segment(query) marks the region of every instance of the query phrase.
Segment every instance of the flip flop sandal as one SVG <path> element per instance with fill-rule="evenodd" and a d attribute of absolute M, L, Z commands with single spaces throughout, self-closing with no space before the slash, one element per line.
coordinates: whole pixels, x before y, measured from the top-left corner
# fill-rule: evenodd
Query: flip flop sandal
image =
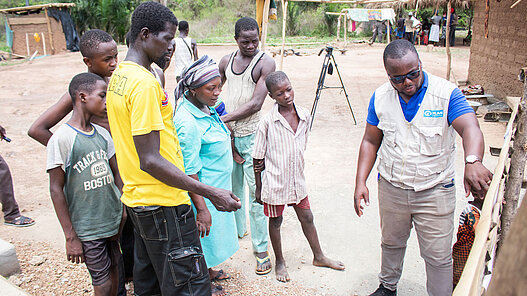
<path fill-rule="evenodd" d="M 255 257 L 257 261 L 257 266 L 255 272 L 255 273 L 259 275 L 264 275 L 270 273 L 272 269 L 272 265 L 269 269 L 264 270 L 257 270 L 260 268 L 261 269 L 262 266 L 268 262 L 270 262 L 270 257 L 268 253 L 267 256 L 261 259 L 257 257 Z"/>
<path fill-rule="evenodd" d="M 223 281 L 229 279 L 230 279 L 230 275 L 227 273 L 222 270 L 224 269 L 220 269 L 214 278 L 210 279 L 213 281 Z M 223 276 L 225 277 L 222 277 Z"/>
<path fill-rule="evenodd" d="M 241 239 L 248 235 L 248 231 L 246 231 L 241 237 L 239 236 L 238 235 L 239 239 Z"/>
<path fill-rule="evenodd" d="M 18 227 L 26 227 L 31 226 L 35 224 L 35 221 L 32 219 L 28 217 L 22 216 L 20 216 L 10 221 L 4 221 L 5 226 L 6 225 Z"/>

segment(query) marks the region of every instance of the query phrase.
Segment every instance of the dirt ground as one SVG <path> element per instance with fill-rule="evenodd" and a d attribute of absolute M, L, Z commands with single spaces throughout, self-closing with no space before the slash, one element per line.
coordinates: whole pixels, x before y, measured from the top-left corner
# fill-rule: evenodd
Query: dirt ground
<path fill-rule="evenodd" d="M 284 252 L 292 282 L 285 284 L 276 281 L 273 273 L 260 277 L 254 273 L 255 263 L 249 238 L 240 239 L 240 251 L 220 266 L 234 277 L 222 285 L 233 295 L 368 295 L 378 286 L 377 276 L 380 266 L 380 234 L 374 169 L 368 183 L 372 202 L 361 219 L 356 216 L 353 209 L 353 195 L 357 155 L 365 124 L 369 99 L 376 87 L 387 81 L 382 62 L 383 45 L 352 44 L 344 56 L 335 51 L 335 57 L 350 99 L 357 122 L 355 126 L 344 96 L 339 90 L 323 90 L 306 153 L 306 175 L 310 200 L 322 247 L 328 256 L 342 260 L 346 265 L 346 271 L 336 271 L 314 267 L 311 263 L 312 255 L 292 209 L 285 210 L 282 234 Z M 35 60 L 29 63 L 0 67 L 0 125 L 4 126 L 12 143 L 0 142 L 0 153 L 10 166 L 14 181 L 16 198 L 23 212 L 37 221 L 36 225 L 28 228 L 0 227 L 0 238 L 15 244 L 21 263 L 23 273 L 11 280 L 33 295 L 86 295 L 92 293 L 85 266 L 75 266 L 66 262 L 64 251 L 64 238 L 49 197 L 45 148 L 27 136 L 27 131 L 32 122 L 64 93 L 71 78 L 86 69 L 79 53 L 68 53 Z M 295 90 L 297 104 L 311 109 L 323 58 L 317 49 L 300 49 L 306 55 L 285 57 L 284 70 L 289 76 Z M 414 232 L 408 242 L 404 270 L 399 286 L 399 295 L 426 295 L 424 265 L 419 253 L 416 237 Z M 429 50 L 420 46 L 419 50 L 424 69 L 433 74 L 444 77 L 446 66 L 444 49 Z M 469 52 L 467 47 L 455 47 L 453 51 L 453 69 L 457 79 L 465 79 L 467 75 Z M 487 145 L 501 147 L 505 124 L 487 123 L 480 120 Z M 457 185 L 458 191 L 457 214 L 466 204 L 462 184 L 463 162 L 462 149 L 458 149 L 457 170 Z M 213 47 L 199 46 L 200 55 L 207 54 L 217 60 L 236 49 L 231 46 Z M 172 98 L 175 85 L 175 77 L 172 66 L 167 72 L 167 91 Z M 339 85 L 336 73 L 326 78 L 326 85 Z M 497 160 L 489 155 L 484 162 L 492 171 Z M 272 107 L 272 99 L 266 99 L 264 113 Z M 120 46 L 119 60 L 124 58 L 126 49 Z M 40 255 L 41 264 L 31 260 Z"/>

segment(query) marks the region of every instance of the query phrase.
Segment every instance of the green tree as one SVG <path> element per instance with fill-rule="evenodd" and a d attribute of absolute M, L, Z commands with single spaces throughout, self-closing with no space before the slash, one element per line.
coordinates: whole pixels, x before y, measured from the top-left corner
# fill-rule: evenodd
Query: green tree
<path fill-rule="evenodd" d="M 65 0 L 61 2 L 72 2 L 77 5 L 69 10 L 75 23 L 79 36 L 91 29 L 100 29 L 105 31 L 112 35 L 117 42 L 124 42 L 126 33 L 129 29 L 131 14 L 140 1 L 138 0 L 99 0 L 95 1 L 85 0 Z"/>

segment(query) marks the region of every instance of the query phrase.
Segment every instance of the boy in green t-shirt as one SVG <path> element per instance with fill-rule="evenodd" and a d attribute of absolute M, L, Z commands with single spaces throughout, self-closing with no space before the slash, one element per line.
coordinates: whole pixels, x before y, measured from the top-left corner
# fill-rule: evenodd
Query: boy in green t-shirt
<path fill-rule="evenodd" d="M 120 193 L 117 187 L 122 188 L 122 182 L 118 173 L 115 157 L 115 151 L 111 137 L 106 129 L 91 123 L 91 116 L 106 117 L 106 81 L 101 77 L 91 73 L 81 73 L 74 77 L 69 86 L 69 92 L 73 102 L 73 115 L 67 122 L 58 128 L 49 141 L 47 147 L 47 171 L 50 176 L 50 191 L 53 204 L 66 238 L 66 251 L 68 260 L 75 263 L 85 262 L 92 278 L 95 295 L 116 295 L 118 284 L 118 263 L 121 255 L 118 242 L 120 231 L 126 217 L 119 199 Z"/>

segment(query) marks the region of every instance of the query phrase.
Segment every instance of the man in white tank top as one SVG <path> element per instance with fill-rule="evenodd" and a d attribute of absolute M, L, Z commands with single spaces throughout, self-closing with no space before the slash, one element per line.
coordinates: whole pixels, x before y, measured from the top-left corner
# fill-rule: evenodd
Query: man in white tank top
<path fill-rule="evenodd" d="M 472 193 L 475 198 L 484 198 L 493 174 L 482 164 L 484 141 L 476 116 L 457 87 L 448 81 L 424 72 L 417 52 L 412 44 L 405 40 L 394 40 L 384 50 L 384 65 L 390 81 L 379 87 L 370 100 L 366 127 L 359 153 L 354 198 L 356 214 L 360 217 L 363 213 L 362 199 L 369 206 L 369 195 L 366 181 L 378 156 L 378 193 L 381 234 L 382 261 L 379 276 L 380 286 L 371 296 L 395 296 L 398 282 L 401 276 L 407 240 L 414 225 L 421 253 L 426 265 L 428 295 L 445 296 L 452 294 L 453 280 L 452 245 L 455 203 L 455 132 L 461 136 L 465 155 L 464 187 L 467 194 Z"/>
<path fill-rule="evenodd" d="M 256 274 L 268 274 L 271 270 L 271 262 L 267 251 L 268 241 L 267 219 L 264 214 L 262 205 L 256 202 L 255 195 L 255 182 L 252 159 L 252 153 L 256 129 L 259 121 L 261 108 L 268 92 L 264 82 L 268 74 L 275 71 L 275 61 L 269 56 L 258 50 L 259 40 L 259 30 L 257 22 L 253 18 L 244 17 L 237 21 L 235 27 L 235 39 L 239 49 L 233 53 L 225 56 L 221 59 L 219 66 L 222 82 L 227 83 L 227 95 L 223 98 L 227 113 L 221 119 L 229 125 L 233 132 L 232 134 L 235 148 L 242 159 L 237 158 L 234 164 L 232 179 L 232 187 L 233 193 L 240 198 L 243 207 L 235 213 L 238 235 L 241 239 L 247 234 L 246 225 L 246 206 L 245 181 L 249 188 L 249 216 L 253 249 L 256 254 L 257 265 Z"/>
<path fill-rule="evenodd" d="M 176 79 L 178 83 L 179 82 L 182 71 L 191 64 L 198 59 L 197 43 L 193 38 L 188 37 L 189 29 L 189 25 L 187 21 L 181 21 L 179 24 L 179 36 L 175 40 L 175 48 L 174 59 Z"/>

